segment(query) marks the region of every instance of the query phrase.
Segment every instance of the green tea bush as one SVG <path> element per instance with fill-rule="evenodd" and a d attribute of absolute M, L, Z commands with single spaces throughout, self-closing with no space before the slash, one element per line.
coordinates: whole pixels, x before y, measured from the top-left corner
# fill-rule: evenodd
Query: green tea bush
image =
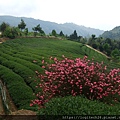
<path fill-rule="evenodd" d="M 24 60 L 19 58 L 13 57 L 10 55 L 4 53 L 3 55 L 2 53 L 2 59 L 1 57 L 0 61 L 5 61 L 5 59 L 16 62 L 25 66 L 29 68 L 34 71 L 39 70 L 40 73 L 40 71 L 43 72 L 43 69 L 39 66 L 36 64 L 34 64 L 38 62 L 35 60 L 34 59 L 33 63 L 29 62 L 30 61 Z"/>
<path fill-rule="evenodd" d="M 36 80 L 33 80 L 34 81 L 29 84 L 30 87 L 31 87 L 35 94 L 37 94 L 38 92 L 41 92 L 42 90 L 41 88 L 38 88 L 36 89 L 36 83 L 38 80 L 37 81 Z M 37 78 L 36 78 L 37 79 Z M 36 81 L 36 82 L 35 81 Z M 38 83 L 39 83 L 39 82 Z"/>
<path fill-rule="evenodd" d="M 11 61 L 7 60 L 9 61 L 3 61 L 2 64 L 7 67 L 11 69 L 16 73 L 20 75 L 20 76 L 24 78 L 24 79 L 28 84 L 32 82 L 34 80 L 30 79 L 34 76 L 35 76 L 35 72 L 34 72 L 27 67 L 24 66 L 18 63 Z"/>
<path fill-rule="evenodd" d="M 72 97 L 74 96 L 65 96 L 67 97 L 55 98 L 51 99 L 48 103 L 45 104 L 45 108 L 41 108 L 38 113 L 38 115 L 119 115 L 120 113 L 120 105 L 114 106 L 110 106 L 102 103 L 98 101 L 93 101 L 89 100 L 86 98 L 78 96 Z"/>
<path fill-rule="evenodd" d="M 24 106 L 25 105 L 26 107 L 26 103 L 27 104 L 29 108 L 29 100 L 34 98 L 35 99 L 34 95 L 33 97 L 33 92 L 31 88 L 26 85 L 22 83 L 16 83 L 15 85 L 10 88 L 9 87 L 9 92 L 15 104 L 18 108 Z"/>
<path fill-rule="evenodd" d="M 23 78 L 17 74 L 13 72 L 13 71 L 9 69 L 4 66 L 0 65 L 0 71 L 1 69 L 0 76 L 2 80 L 4 84 L 5 83 L 7 87 L 9 90 L 9 92 L 15 104 L 18 108 L 24 108 L 25 105 L 27 109 L 28 106 L 29 108 L 29 104 L 30 100 L 34 98 L 35 100 L 35 96 L 33 96 L 33 92 L 31 88 L 30 87 L 25 84 L 27 83 L 25 83 Z M 33 107 L 32 109 L 34 109 Z M 5 73 L 7 74 L 4 74 Z"/>
<path fill-rule="evenodd" d="M 8 61 L 6 59 L 0 56 L 0 64 L 3 64 L 1 63 Z"/>
<path fill-rule="evenodd" d="M 24 79 L 22 77 L 15 73 L 11 70 L 4 66 L 0 65 L 0 71 L 1 69 L 0 75 L 1 79 L 7 84 L 8 84 L 10 87 L 12 83 L 21 82 L 19 83 L 24 83 Z M 7 74 L 4 74 L 5 73 Z"/>
<path fill-rule="evenodd" d="M 13 57 L 17 57 L 28 61 L 33 62 L 34 58 L 27 56 L 22 55 L 19 53 L 17 54 L 13 54 Z"/>

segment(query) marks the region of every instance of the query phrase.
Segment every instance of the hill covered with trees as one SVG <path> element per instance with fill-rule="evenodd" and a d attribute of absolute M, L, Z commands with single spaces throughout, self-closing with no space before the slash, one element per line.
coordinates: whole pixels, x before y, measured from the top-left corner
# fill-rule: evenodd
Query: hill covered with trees
<path fill-rule="evenodd" d="M 31 18 L 21 17 L 5 16 L 0 16 L 0 24 L 2 24 L 2 22 L 9 23 L 11 27 L 12 26 L 17 27 L 21 20 L 22 18 L 27 25 L 25 26 L 27 27 L 29 31 L 33 31 L 32 30 L 33 27 L 38 25 L 39 24 L 40 24 L 46 34 L 47 34 L 51 33 L 54 28 L 58 34 L 59 33 L 61 32 L 59 31 L 63 31 L 64 34 L 67 35 L 65 34 L 69 35 L 75 30 L 76 30 L 79 36 L 89 37 L 90 36 L 93 34 L 95 34 L 97 36 L 101 35 L 104 31 L 102 30 L 91 28 L 83 26 L 80 26 L 72 23 L 68 23 L 60 24 L 52 22 L 40 20 Z"/>
<path fill-rule="evenodd" d="M 104 38 L 109 38 L 117 40 L 120 40 L 120 26 L 118 26 L 113 29 L 109 31 L 105 31 L 101 36 Z"/>

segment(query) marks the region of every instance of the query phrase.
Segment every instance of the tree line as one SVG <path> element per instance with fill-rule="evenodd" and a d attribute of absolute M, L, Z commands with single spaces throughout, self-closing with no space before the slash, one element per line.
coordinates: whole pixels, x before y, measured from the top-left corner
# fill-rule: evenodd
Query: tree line
<path fill-rule="evenodd" d="M 39 23 L 37 26 L 36 26 L 32 28 L 32 32 L 29 32 L 28 28 L 26 28 L 26 24 L 22 18 L 21 21 L 18 25 L 17 27 L 13 27 L 11 26 L 7 23 L 3 22 L 0 26 L 1 37 L 7 37 L 13 39 L 20 36 L 27 36 L 25 37 L 30 36 L 35 36 L 33 37 L 40 36 L 45 36 L 46 35 L 44 31 L 42 29 Z M 58 33 L 54 30 L 51 30 L 53 31 L 49 34 L 56 37 L 59 36 L 64 36 L 63 32 L 61 30 L 59 34 L 56 34 Z"/>
<path fill-rule="evenodd" d="M 4 37 L 13 38 L 13 39 L 20 36 L 27 36 L 25 37 L 30 36 L 35 36 L 33 37 L 40 36 L 44 36 L 46 35 L 42 28 L 41 27 L 39 23 L 37 26 L 36 26 L 32 28 L 32 32 L 29 32 L 28 27 L 27 29 L 26 24 L 22 18 L 21 20 L 17 27 L 10 26 L 8 23 L 3 22 L 0 26 L 0 32 L 2 33 L 1 36 L 2 37 Z M 77 33 L 75 29 L 74 31 L 70 36 L 66 35 L 64 35 L 64 34 L 61 30 L 60 33 L 57 33 L 55 29 L 53 29 L 49 35 L 52 36 L 58 37 L 56 36 L 66 37 L 71 40 L 78 40 L 83 36 L 79 36 L 78 38 Z"/>
<path fill-rule="evenodd" d="M 72 34 L 69 36 L 68 37 L 69 40 L 71 40 L 82 43 L 82 44 L 86 44 L 90 46 L 99 51 L 100 51 L 105 54 L 109 57 L 113 59 L 111 60 L 116 60 L 114 61 L 119 62 L 120 58 L 120 40 L 116 40 L 108 38 L 104 38 L 100 36 L 98 37 L 97 37 L 93 34 L 92 33 L 91 37 L 87 38 L 81 37 L 83 36 L 78 36 L 76 30 L 74 30 L 73 34 Z"/>
<path fill-rule="evenodd" d="M 115 59 L 116 60 L 120 60 L 120 40 L 114 40 L 109 38 L 97 37 L 94 35 L 92 35 L 88 40 L 87 44 L 94 48 L 95 49 L 96 49 L 104 53 L 108 56 Z"/>

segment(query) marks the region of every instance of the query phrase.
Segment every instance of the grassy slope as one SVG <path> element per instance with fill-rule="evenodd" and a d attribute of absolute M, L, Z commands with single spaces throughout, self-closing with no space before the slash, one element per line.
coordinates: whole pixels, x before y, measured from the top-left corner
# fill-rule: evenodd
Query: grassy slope
<path fill-rule="evenodd" d="M 36 98 L 31 94 L 38 91 L 35 87 L 36 83 L 33 81 L 36 79 L 35 70 L 37 70 L 42 73 L 44 70 L 41 68 L 42 64 L 41 62 L 43 58 L 49 63 L 49 58 L 50 56 L 59 58 L 60 60 L 62 55 L 66 55 L 65 56 L 73 59 L 77 57 L 83 57 L 84 55 L 88 55 L 89 60 L 90 59 L 94 58 L 94 60 L 99 62 L 103 61 L 110 66 L 107 66 L 110 68 L 119 67 L 118 65 L 109 62 L 106 57 L 83 45 L 79 43 L 71 41 L 65 40 L 61 40 L 50 38 L 22 38 L 20 39 L 19 39 L 8 41 L 0 45 L 0 76 L 4 82 L 5 82 L 13 99 L 13 100 L 19 109 L 23 108 L 30 109 L 29 104 L 30 100 Z M 35 60 L 38 62 L 33 62 Z"/>

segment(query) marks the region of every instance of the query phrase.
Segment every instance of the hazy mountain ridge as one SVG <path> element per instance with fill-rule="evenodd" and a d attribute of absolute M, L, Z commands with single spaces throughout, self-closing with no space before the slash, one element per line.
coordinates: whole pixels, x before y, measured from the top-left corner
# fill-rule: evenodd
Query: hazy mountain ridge
<path fill-rule="evenodd" d="M 118 26 L 109 31 L 105 31 L 101 36 L 104 38 L 109 38 L 117 40 L 120 40 L 120 26 Z"/>
<path fill-rule="evenodd" d="M 90 35 L 95 34 L 97 36 L 101 35 L 104 31 L 102 30 L 92 28 L 83 26 L 80 26 L 73 23 L 68 23 L 60 24 L 53 22 L 45 21 L 37 19 L 31 18 L 22 17 L 6 16 L 0 16 L 0 25 L 3 22 L 9 23 L 12 26 L 18 26 L 18 25 L 21 21 L 21 19 L 23 19 L 27 26 L 26 27 L 30 30 L 28 31 L 32 31 L 32 28 L 39 24 L 40 24 L 40 25 L 45 32 L 47 34 L 51 33 L 54 28 L 58 34 L 59 33 L 61 32 L 59 31 L 63 31 L 64 34 L 67 35 L 65 34 L 69 35 L 73 33 L 74 31 L 75 30 L 76 30 L 78 35 L 80 36 L 87 37 L 92 36 Z"/>

